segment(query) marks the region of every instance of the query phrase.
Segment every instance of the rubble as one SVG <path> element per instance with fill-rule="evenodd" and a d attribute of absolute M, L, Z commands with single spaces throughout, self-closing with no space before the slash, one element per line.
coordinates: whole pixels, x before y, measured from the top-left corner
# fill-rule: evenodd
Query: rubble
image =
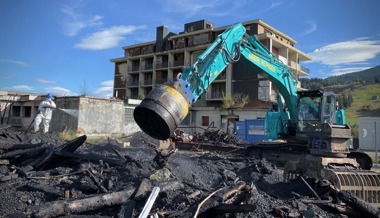
<path fill-rule="evenodd" d="M 297 179 L 289 183 L 283 182 L 283 170 L 265 160 L 258 160 L 238 152 L 226 152 L 210 149 L 181 149 L 170 145 L 170 151 L 165 152 L 159 148 L 160 142 L 139 131 L 130 137 L 114 140 L 110 139 L 91 143 L 86 141 L 86 135 L 71 141 L 60 140 L 57 134 L 42 134 L 26 133 L 8 128 L 0 128 L 0 217 L 7 217 L 215 217 L 334 217 L 376 217 L 376 211 L 366 214 L 356 208 L 354 204 L 341 204 L 336 197 L 344 194 L 333 190 L 328 183 L 311 179 Z M 220 138 L 226 138 L 219 131 Z M 228 139 L 230 144 L 235 139 Z"/>

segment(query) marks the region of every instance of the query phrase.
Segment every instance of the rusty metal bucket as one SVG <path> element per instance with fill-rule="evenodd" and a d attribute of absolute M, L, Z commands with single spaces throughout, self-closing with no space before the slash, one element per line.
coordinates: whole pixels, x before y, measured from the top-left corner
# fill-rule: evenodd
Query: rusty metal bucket
<path fill-rule="evenodd" d="M 174 87 L 165 84 L 163 85 L 157 85 L 145 98 L 140 105 L 135 108 L 133 115 L 136 122 L 143 131 L 155 139 L 164 140 L 168 139 L 177 127 L 186 116 L 188 114 L 189 106 L 188 102 L 178 90 Z"/>

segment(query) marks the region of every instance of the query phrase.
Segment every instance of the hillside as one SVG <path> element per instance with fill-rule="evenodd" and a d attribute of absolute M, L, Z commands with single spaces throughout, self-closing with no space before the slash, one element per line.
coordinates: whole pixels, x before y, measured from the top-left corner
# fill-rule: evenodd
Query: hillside
<path fill-rule="evenodd" d="M 351 89 L 351 93 L 353 97 L 353 102 L 351 106 L 345 109 L 347 121 L 352 124 L 358 124 L 358 117 L 380 117 L 380 82 L 375 84 L 363 85 L 356 85 Z M 372 99 L 372 96 L 378 96 L 378 99 Z"/>

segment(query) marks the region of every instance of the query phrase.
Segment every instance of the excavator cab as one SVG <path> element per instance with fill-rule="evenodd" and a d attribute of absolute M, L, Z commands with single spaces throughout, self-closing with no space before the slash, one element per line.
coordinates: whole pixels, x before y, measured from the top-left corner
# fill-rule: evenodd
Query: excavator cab
<path fill-rule="evenodd" d="M 327 123 L 331 125 L 338 124 L 342 124 L 337 122 L 336 117 L 336 102 L 334 93 L 317 90 L 318 91 L 301 91 L 297 92 L 298 96 L 299 96 L 298 100 L 297 109 L 298 112 L 297 129 L 298 132 L 305 132 L 307 125 L 310 124 Z"/>

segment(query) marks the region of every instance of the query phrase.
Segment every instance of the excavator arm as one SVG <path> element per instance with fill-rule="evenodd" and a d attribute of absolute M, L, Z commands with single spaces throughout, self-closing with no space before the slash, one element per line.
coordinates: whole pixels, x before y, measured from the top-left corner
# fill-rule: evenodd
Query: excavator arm
<path fill-rule="evenodd" d="M 187 114 L 189 108 L 207 90 L 210 85 L 221 73 L 229 64 L 236 62 L 242 57 L 246 58 L 252 65 L 256 66 L 257 72 L 271 81 L 275 86 L 285 101 L 289 112 L 285 112 L 281 97 L 278 97 L 278 103 L 280 107 L 282 123 L 285 124 L 282 131 L 287 135 L 289 126 L 294 128 L 296 122 L 297 104 L 296 82 L 294 80 L 291 71 L 264 46 L 262 45 L 256 36 L 247 36 L 245 27 L 240 23 L 226 29 L 222 34 L 218 35 L 214 42 L 200 55 L 197 57 L 196 61 L 192 66 L 184 67 L 181 73 L 177 76 L 177 81 L 169 83 L 157 88 L 153 91 L 144 99 L 143 104 L 136 108 L 134 114 L 135 120 L 144 131 L 156 138 L 163 139 L 170 137 L 170 135 Z M 163 131 L 161 127 L 154 128 L 146 117 L 147 113 L 153 113 L 155 118 L 159 118 L 158 112 L 164 114 L 160 123 L 165 125 L 167 131 Z M 156 108 L 151 108 L 152 112 L 147 112 L 147 106 L 153 103 L 144 104 L 144 100 L 148 102 L 153 101 L 158 104 L 160 109 Z M 178 107 L 170 108 L 164 101 L 172 102 L 177 102 Z M 174 117 L 173 114 L 180 115 Z"/>

